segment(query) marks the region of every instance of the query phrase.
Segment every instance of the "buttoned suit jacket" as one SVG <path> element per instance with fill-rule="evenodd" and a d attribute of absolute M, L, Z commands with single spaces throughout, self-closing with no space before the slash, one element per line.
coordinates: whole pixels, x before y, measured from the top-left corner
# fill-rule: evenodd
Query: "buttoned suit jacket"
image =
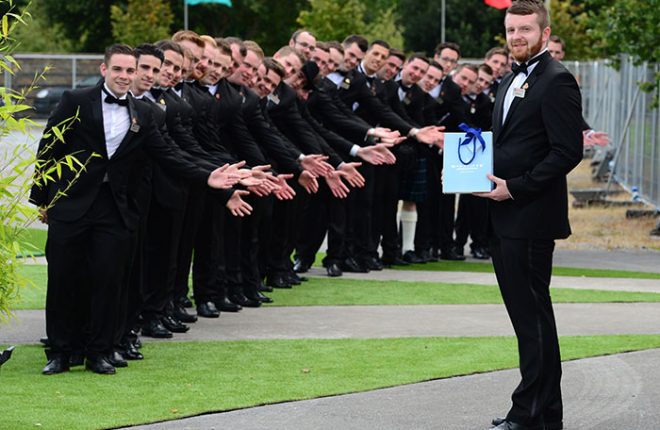
<path fill-rule="evenodd" d="M 525 92 L 524 97 L 515 97 L 503 122 L 503 108 L 505 95 L 514 77 L 512 72 L 504 78 L 498 91 L 493 114 L 494 152 L 494 176 L 505 179 L 512 198 L 499 202 L 489 201 L 491 225 L 494 233 L 501 237 L 527 239 L 560 239 L 570 236 L 568 212 L 566 176 L 582 159 L 582 123 L 580 90 L 572 74 L 545 52 L 522 86 Z"/>

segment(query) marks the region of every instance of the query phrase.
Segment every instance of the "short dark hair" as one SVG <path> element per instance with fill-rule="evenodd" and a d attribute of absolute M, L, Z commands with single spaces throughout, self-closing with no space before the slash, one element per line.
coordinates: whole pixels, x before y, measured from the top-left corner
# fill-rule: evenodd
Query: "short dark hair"
<path fill-rule="evenodd" d="M 231 37 L 226 37 L 224 38 L 225 42 L 229 43 L 230 46 L 235 44 L 239 46 L 239 52 L 242 57 L 245 57 L 247 54 L 247 49 L 244 44 L 242 39 L 241 39 L 237 37 L 233 37 L 229 36 Z"/>
<path fill-rule="evenodd" d="M 327 53 L 329 53 L 329 47 L 328 43 L 320 41 L 317 41 L 316 44 L 316 49 L 322 50 L 323 51 Z"/>
<path fill-rule="evenodd" d="M 389 56 L 393 56 L 398 58 L 403 62 L 405 62 L 406 58 L 405 54 L 402 50 L 395 48 L 391 48 L 389 52 Z"/>
<path fill-rule="evenodd" d="M 278 62 L 271 57 L 266 57 L 262 62 L 267 71 L 273 71 L 283 80 L 286 74 L 284 67 Z"/>
<path fill-rule="evenodd" d="M 328 41 L 326 43 L 330 49 L 334 49 L 338 51 L 343 55 L 344 53 L 344 48 L 341 43 L 340 43 L 337 41 Z"/>
<path fill-rule="evenodd" d="M 436 55 L 440 55 L 443 49 L 450 49 L 456 52 L 457 52 L 459 59 L 461 56 L 460 46 L 456 43 L 452 42 L 444 42 L 437 45 L 434 52 Z"/>
<path fill-rule="evenodd" d="M 133 48 L 128 45 L 124 44 L 114 44 L 109 46 L 105 49 L 104 58 L 104 64 L 108 64 L 112 56 L 118 54 L 129 55 L 133 56 L 137 58 L 136 52 Z"/>
<path fill-rule="evenodd" d="M 457 73 L 464 69 L 467 69 L 475 73 L 476 74 L 478 74 L 478 70 L 479 70 L 477 66 L 473 64 L 469 63 L 463 63 L 459 65 L 458 65 L 456 69 L 456 73 Z"/>
<path fill-rule="evenodd" d="M 160 49 L 163 53 L 167 51 L 173 51 L 182 56 L 186 56 L 183 47 L 179 44 L 167 39 L 159 41 L 155 43 L 155 46 Z"/>
<path fill-rule="evenodd" d="M 306 61 L 302 54 L 288 45 L 284 45 L 273 55 L 275 55 L 283 57 L 287 57 L 292 54 L 296 56 L 297 56 L 301 63 L 302 64 Z"/>
<path fill-rule="evenodd" d="M 389 50 L 390 49 L 390 45 L 386 41 L 379 39 L 374 39 L 369 46 L 369 49 L 377 45 L 385 48 Z"/>
<path fill-rule="evenodd" d="M 557 43 L 561 45 L 562 51 L 565 51 L 565 43 L 563 39 L 557 35 L 551 35 L 549 39 L 551 41 L 555 43 Z"/>
<path fill-rule="evenodd" d="M 227 55 L 230 56 L 232 55 L 231 46 L 226 40 L 225 38 L 217 38 L 213 39 L 215 40 L 217 47 L 223 55 Z"/>
<path fill-rule="evenodd" d="M 483 71 L 483 72 L 492 76 L 493 75 L 493 71 L 491 67 L 488 65 L 484 63 L 478 66 L 478 71 Z"/>
<path fill-rule="evenodd" d="M 409 63 L 417 59 L 418 59 L 428 64 L 430 64 L 428 57 L 423 53 L 413 53 L 407 58 L 406 63 Z"/>
<path fill-rule="evenodd" d="M 141 56 L 145 56 L 149 55 L 158 58 L 162 63 L 164 60 L 164 55 L 163 51 L 153 44 L 140 44 L 134 50 L 137 58 L 139 59 Z"/>
<path fill-rule="evenodd" d="M 429 63 L 429 68 L 433 67 L 438 69 L 444 73 L 444 69 L 443 68 L 439 63 L 434 60 L 431 60 Z"/>
<path fill-rule="evenodd" d="M 368 41 L 365 37 L 358 35 L 349 35 L 343 40 L 342 44 L 346 50 L 350 45 L 355 43 L 362 52 L 366 52 L 368 48 Z"/>
<path fill-rule="evenodd" d="M 485 59 L 488 59 L 487 60 L 491 58 L 495 55 L 500 55 L 504 56 L 508 58 L 508 53 L 509 55 L 508 49 L 501 47 L 493 47 L 486 52 Z"/>
<path fill-rule="evenodd" d="M 506 14 L 519 15 L 531 15 L 535 13 L 537 14 L 537 20 L 541 29 L 542 30 L 550 26 L 550 20 L 548 12 L 545 6 L 544 1 L 540 0 L 514 0 L 511 6 L 507 9 Z"/>

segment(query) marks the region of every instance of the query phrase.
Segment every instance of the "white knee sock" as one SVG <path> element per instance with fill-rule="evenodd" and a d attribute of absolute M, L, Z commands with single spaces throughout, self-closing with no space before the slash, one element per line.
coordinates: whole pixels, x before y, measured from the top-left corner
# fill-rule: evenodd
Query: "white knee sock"
<path fill-rule="evenodd" d="M 400 217 L 401 221 L 402 245 L 402 252 L 414 250 L 414 240 L 417 218 L 417 214 L 416 210 L 410 211 L 402 208 Z"/>

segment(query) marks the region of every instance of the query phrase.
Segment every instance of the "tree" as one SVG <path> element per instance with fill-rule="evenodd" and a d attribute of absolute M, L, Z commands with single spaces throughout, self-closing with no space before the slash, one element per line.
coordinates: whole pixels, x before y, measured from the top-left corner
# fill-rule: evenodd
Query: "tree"
<path fill-rule="evenodd" d="M 360 0 L 309 0 L 310 9 L 301 10 L 298 16 L 297 21 L 300 25 L 314 33 L 319 40 L 343 40 L 348 34 L 363 34 L 366 29 L 364 18 L 366 7 Z"/>
<path fill-rule="evenodd" d="M 20 114 L 32 108 L 24 102 L 27 96 L 44 77 L 48 69 L 36 74 L 31 85 L 20 90 L 16 90 L 0 87 L 0 264 L 0 322 L 11 316 L 11 307 L 18 297 L 20 288 L 28 283 L 19 270 L 23 260 L 16 256 L 31 248 L 25 241 L 25 229 L 36 220 L 38 213 L 36 209 L 25 203 L 32 183 L 29 179 L 30 173 L 36 162 L 41 168 L 41 173 L 33 177 L 34 182 L 45 187 L 49 181 L 66 169 L 70 169 L 78 175 L 84 171 L 85 163 L 81 163 L 74 157 L 69 156 L 65 158 L 46 162 L 39 161 L 41 154 L 35 154 L 25 139 L 8 138 L 12 136 L 28 136 L 32 127 L 39 127 L 35 123 Z M 24 25 L 30 14 L 25 10 L 17 12 L 11 0 L 1 0 L 0 5 L 8 11 L 1 17 L 0 28 L 0 67 L 2 71 L 13 75 L 21 66 L 13 57 L 17 44 L 14 34 L 19 26 Z M 73 117 L 54 127 L 49 135 L 43 136 L 46 140 L 45 150 L 52 149 L 54 145 L 62 143 L 64 134 L 78 119 Z M 53 205 L 63 195 L 59 195 L 52 201 Z"/>
<path fill-rule="evenodd" d="M 22 52 L 36 52 L 59 53 L 71 52 L 73 49 L 73 43 L 65 37 L 61 24 L 57 23 L 54 24 L 50 22 L 49 17 L 45 14 L 44 0 L 33 0 L 30 4 L 30 8 L 33 12 L 25 17 L 26 25 L 15 28 L 14 38 L 21 44 L 17 47 Z"/>
<path fill-rule="evenodd" d="M 388 8 L 379 12 L 377 16 L 371 22 L 366 24 L 366 28 L 364 34 L 369 40 L 380 39 L 387 41 L 391 46 L 399 49 L 403 49 L 404 43 L 403 32 L 403 28 L 397 24 L 399 17 L 394 5 Z"/>
<path fill-rule="evenodd" d="M 589 19 L 588 14 L 585 12 L 583 3 L 575 3 L 570 0 L 552 0 L 551 5 L 551 24 L 552 34 L 560 36 L 566 42 L 566 60 L 585 60 L 595 58 L 597 55 L 593 48 L 594 41 L 588 31 Z"/>
<path fill-rule="evenodd" d="M 168 3 L 163 0 L 129 0 L 125 9 L 115 4 L 111 6 L 112 33 L 116 42 L 123 43 L 133 46 L 146 42 L 154 42 L 163 39 L 169 38 L 171 34 L 170 30 L 173 22 L 173 14 Z"/>
<path fill-rule="evenodd" d="M 114 42 L 111 29 L 111 23 L 109 19 L 111 4 L 116 3 L 111 0 L 80 0 L 72 1 L 50 0 L 42 0 L 46 16 L 48 16 L 51 23 L 61 25 L 63 33 L 68 40 L 72 43 L 74 51 L 83 52 L 103 52 L 106 47 Z"/>

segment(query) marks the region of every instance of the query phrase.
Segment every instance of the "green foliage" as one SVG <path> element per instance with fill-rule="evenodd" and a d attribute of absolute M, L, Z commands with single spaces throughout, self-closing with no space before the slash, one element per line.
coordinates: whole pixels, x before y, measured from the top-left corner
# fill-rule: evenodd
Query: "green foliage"
<path fill-rule="evenodd" d="M 366 29 L 364 18 L 366 8 L 362 1 L 358 0 L 309 0 L 309 9 L 301 10 L 298 16 L 297 21 L 300 25 L 314 33 L 319 40 L 343 40 L 348 34 L 363 34 Z"/>
<path fill-rule="evenodd" d="M 159 40 L 169 38 L 171 34 L 170 30 L 173 23 L 173 14 L 166 0 L 129 0 L 125 9 L 115 4 L 111 6 L 112 33 L 116 42 L 123 43 L 134 46 L 147 42 L 155 42 Z"/>
<path fill-rule="evenodd" d="M 20 43 L 17 49 L 21 52 L 34 52 L 61 53 L 72 52 L 74 48 L 73 44 L 69 39 L 65 37 L 61 24 L 57 23 L 51 23 L 49 18 L 46 14 L 43 0 L 33 0 L 30 4 L 30 8 L 33 12 L 26 16 L 26 26 L 21 26 L 17 27 L 13 37 Z"/>
<path fill-rule="evenodd" d="M 22 261 L 16 255 L 38 250 L 25 241 L 25 229 L 37 219 L 37 211 L 26 203 L 31 185 L 30 176 L 36 157 L 29 143 L 32 139 L 31 132 L 38 125 L 20 114 L 32 109 L 25 102 L 27 96 L 43 78 L 48 69 L 36 74 L 31 84 L 17 91 L 0 86 L 0 97 L 3 101 L 0 105 L 0 154 L 0 321 L 6 320 L 11 314 L 11 308 L 18 298 L 20 287 L 26 285 L 28 281 L 19 270 Z M 15 33 L 18 27 L 24 25 L 30 14 L 25 10 L 18 12 L 11 1 L 0 1 L 0 5 L 8 9 L 0 21 L 0 66 L 5 73 L 14 74 L 21 66 L 12 56 L 17 44 Z M 77 162 L 72 156 L 69 160 L 40 163 L 45 169 L 42 175 L 36 175 L 35 182 L 44 186 L 51 179 L 60 174 L 63 168 L 71 168 L 75 171 Z M 52 129 L 51 138 L 47 137 L 46 149 L 62 141 L 62 137 L 73 121 L 69 120 Z"/>
<path fill-rule="evenodd" d="M 404 45 L 403 31 L 402 27 L 397 24 L 399 17 L 395 6 L 390 7 L 380 11 L 371 22 L 367 23 L 364 34 L 369 40 L 380 39 L 387 41 L 391 46 L 402 50 Z"/>
<path fill-rule="evenodd" d="M 597 54 L 594 49 L 594 41 L 591 34 L 588 32 L 589 18 L 583 3 L 576 3 L 569 0 L 552 0 L 551 5 L 551 24 L 552 34 L 560 36 L 566 42 L 566 55 L 565 60 L 586 60 L 596 58 Z"/>
<path fill-rule="evenodd" d="M 73 46 L 73 51 L 84 52 L 103 52 L 104 48 L 113 42 L 110 19 L 110 5 L 116 2 L 109 0 L 78 0 L 72 1 L 50 0 L 42 0 L 45 13 L 49 18 L 52 24 L 59 24 L 64 34 Z"/>

